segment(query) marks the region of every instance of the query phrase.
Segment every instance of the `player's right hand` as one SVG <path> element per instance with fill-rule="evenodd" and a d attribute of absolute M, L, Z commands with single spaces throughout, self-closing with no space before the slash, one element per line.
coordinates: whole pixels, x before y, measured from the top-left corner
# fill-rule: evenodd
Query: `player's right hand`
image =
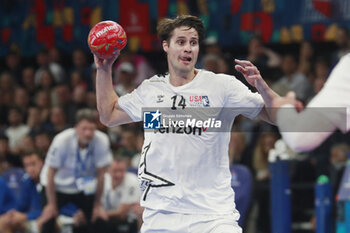
<path fill-rule="evenodd" d="M 113 64 L 119 56 L 120 55 L 120 51 L 118 51 L 113 57 L 106 59 L 100 58 L 93 54 L 94 58 L 95 66 L 96 64 L 96 69 L 100 69 L 107 70 L 111 68 Z"/>

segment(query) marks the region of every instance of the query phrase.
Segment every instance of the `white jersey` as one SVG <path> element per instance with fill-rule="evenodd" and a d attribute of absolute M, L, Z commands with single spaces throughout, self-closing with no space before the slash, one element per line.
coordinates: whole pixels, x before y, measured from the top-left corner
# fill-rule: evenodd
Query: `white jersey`
<path fill-rule="evenodd" d="M 350 87 L 350 54 L 346 54 L 335 67 L 328 78 L 328 79 L 321 91 L 310 101 L 305 110 L 300 113 L 297 112 L 292 105 L 284 105 L 289 110 L 285 111 L 281 107 L 277 113 L 277 123 L 283 138 L 292 149 L 298 152 L 311 150 L 318 146 L 337 129 L 340 129 L 344 134 L 350 130 L 350 103 L 349 99 Z M 295 132 L 289 128 L 292 124 L 293 129 L 300 129 L 301 132 Z"/>
<path fill-rule="evenodd" d="M 102 197 L 102 204 L 106 210 L 117 210 L 121 204 L 130 204 L 139 202 L 140 196 L 141 196 L 138 179 L 136 175 L 130 172 L 126 172 L 123 182 L 113 190 L 112 183 L 112 179 L 109 173 L 105 173 L 104 184 L 104 189 Z"/>
<path fill-rule="evenodd" d="M 229 169 L 228 146 L 230 138 L 230 132 L 206 132 L 202 130 L 194 131 L 190 133 L 180 129 L 170 133 L 166 131 L 145 131 L 145 139 L 138 172 L 142 184 L 147 184 L 141 199 L 141 205 L 150 209 L 193 214 L 228 214 L 235 212 L 234 193 L 230 185 L 231 175 Z M 154 76 L 150 79 L 145 81 L 133 92 L 119 98 L 119 106 L 135 121 L 142 121 L 142 107 L 163 107 L 170 108 L 173 104 L 175 96 L 183 96 L 186 106 L 199 107 L 227 108 L 244 107 L 241 113 L 250 118 L 257 117 L 264 104 L 262 97 L 256 93 L 252 93 L 247 87 L 234 77 L 222 74 L 216 74 L 204 70 L 200 70 L 191 82 L 177 87 L 172 86 L 169 81 L 169 75 L 163 76 Z"/>
<path fill-rule="evenodd" d="M 334 116 L 334 113 L 328 115 L 327 112 L 323 111 L 323 115 L 327 118 L 339 129 L 344 130 L 344 120 L 346 120 L 346 132 L 350 131 L 350 103 L 349 99 L 350 87 L 350 53 L 341 58 L 339 62 L 335 67 L 328 78 L 327 81 L 322 89 L 310 102 L 307 106 L 312 108 L 321 107 L 325 108 L 330 107 L 335 107 L 346 108 L 346 118 L 342 117 L 343 111 L 337 111 L 341 116 Z"/>
<path fill-rule="evenodd" d="M 40 176 L 41 184 L 46 186 L 47 182 L 47 170 L 49 166 L 58 169 L 54 179 L 56 191 L 69 194 L 75 193 L 79 192 L 76 181 L 81 177 L 95 177 L 96 173 L 96 168 L 104 167 L 110 164 L 112 160 L 109 141 L 107 135 L 100 131 L 96 130 L 93 139 L 89 144 L 85 152 L 79 149 L 77 136 L 74 127 L 63 131 L 55 136 L 51 144 L 45 160 L 45 163 Z"/>

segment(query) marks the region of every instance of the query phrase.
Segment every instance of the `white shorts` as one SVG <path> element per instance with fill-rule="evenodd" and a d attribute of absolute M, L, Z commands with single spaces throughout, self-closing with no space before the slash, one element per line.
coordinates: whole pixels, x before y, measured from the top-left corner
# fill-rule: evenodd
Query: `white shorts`
<path fill-rule="evenodd" d="M 145 208 L 143 215 L 143 224 L 141 228 L 141 233 L 242 233 L 242 229 L 239 226 L 237 222 L 237 217 L 235 214 L 221 215 L 190 214 L 183 214 L 159 210 L 154 210 Z"/>

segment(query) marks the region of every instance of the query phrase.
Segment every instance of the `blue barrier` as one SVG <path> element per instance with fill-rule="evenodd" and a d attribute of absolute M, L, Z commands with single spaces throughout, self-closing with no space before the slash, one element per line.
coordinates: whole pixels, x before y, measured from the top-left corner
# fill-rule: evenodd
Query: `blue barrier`
<path fill-rule="evenodd" d="M 278 157 L 274 162 L 270 162 L 269 166 L 271 174 L 271 184 L 270 188 L 271 194 L 271 221 L 272 233 L 291 233 L 291 201 L 290 197 L 291 193 L 290 189 L 289 166 L 289 161 L 285 160 L 280 160 Z"/>
<path fill-rule="evenodd" d="M 331 189 L 331 185 L 327 176 L 321 175 L 318 179 L 316 184 L 315 187 L 315 195 L 316 217 L 316 233 L 330 233 L 331 231 L 331 206 L 332 198 Z"/>

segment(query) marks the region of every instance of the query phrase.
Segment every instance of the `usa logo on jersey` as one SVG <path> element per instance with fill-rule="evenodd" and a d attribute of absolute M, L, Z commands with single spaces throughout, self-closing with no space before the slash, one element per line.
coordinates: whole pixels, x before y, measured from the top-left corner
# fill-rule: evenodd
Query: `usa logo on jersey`
<path fill-rule="evenodd" d="M 210 107 L 210 104 L 208 96 L 202 96 L 203 107 Z"/>
<path fill-rule="evenodd" d="M 190 96 L 189 99 L 189 105 L 193 107 L 202 107 L 200 106 L 206 107 L 210 107 L 210 104 L 208 96 Z"/>
<path fill-rule="evenodd" d="M 157 129 L 161 128 L 161 111 L 160 113 L 158 109 L 157 111 L 144 111 L 143 114 L 143 123 L 144 129 Z"/>

